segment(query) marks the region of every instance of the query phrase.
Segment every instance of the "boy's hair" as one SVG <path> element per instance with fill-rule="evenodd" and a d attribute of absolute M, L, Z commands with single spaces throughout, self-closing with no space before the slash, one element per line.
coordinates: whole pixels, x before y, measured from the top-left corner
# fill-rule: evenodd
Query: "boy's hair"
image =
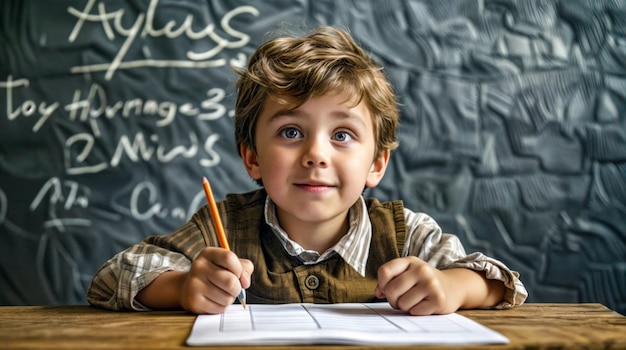
<path fill-rule="evenodd" d="M 398 122 L 398 109 L 393 90 L 382 69 L 351 37 L 348 32 L 337 28 L 323 26 L 305 37 L 280 37 L 272 39 L 260 46 L 250 58 L 247 68 L 235 71 L 240 75 L 237 84 L 237 97 L 235 111 L 235 137 L 238 150 L 242 144 L 256 151 L 255 136 L 256 123 L 266 100 L 270 97 L 281 103 L 294 103 L 299 106 L 311 98 L 321 96 L 332 91 L 340 91 L 354 97 L 355 105 L 363 101 L 372 114 L 376 141 L 375 156 L 379 156 L 384 150 L 397 148 L 396 129 Z"/>

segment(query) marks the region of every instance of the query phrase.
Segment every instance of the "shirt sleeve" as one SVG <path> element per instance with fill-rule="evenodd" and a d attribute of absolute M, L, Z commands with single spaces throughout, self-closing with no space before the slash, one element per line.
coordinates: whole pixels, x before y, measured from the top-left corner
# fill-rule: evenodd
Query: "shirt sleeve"
<path fill-rule="evenodd" d="M 91 305 L 112 310 L 134 310 L 141 311 L 150 309 L 135 300 L 136 295 L 162 273 L 168 271 L 189 271 L 192 261 L 202 249 L 209 245 L 215 245 L 214 239 L 207 238 L 214 235 L 212 226 L 203 224 L 207 221 L 208 209 L 204 208 L 197 212 L 191 220 L 173 233 L 167 235 L 148 237 L 143 241 L 119 253 L 104 263 L 96 273 L 93 278 L 87 292 L 87 300 Z"/>
<path fill-rule="evenodd" d="M 149 284 L 162 273 L 168 271 L 188 271 L 192 261 L 181 254 L 169 251 L 160 247 L 142 242 L 119 253 L 102 265 L 93 278 L 87 293 L 87 299 L 90 304 L 99 307 L 112 310 L 133 310 L 142 311 L 150 309 L 135 300 L 137 293 Z"/>
<path fill-rule="evenodd" d="M 502 262 L 478 252 L 467 255 L 458 236 L 444 233 L 434 219 L 424 213 L 416 213 L 405 207 L 405 214 L 407 229 L 407 238 L 403 256 L 416 256 L 439 269 L 464 268 L 484 272 L 487 279 L 501 280 L 506 288 L 504 299 L 494 307 L 500 309 L 509 308 L 523 304 L 528 294 L 523 284 L 519 278 L 519 273 L 511 270 Z"/>

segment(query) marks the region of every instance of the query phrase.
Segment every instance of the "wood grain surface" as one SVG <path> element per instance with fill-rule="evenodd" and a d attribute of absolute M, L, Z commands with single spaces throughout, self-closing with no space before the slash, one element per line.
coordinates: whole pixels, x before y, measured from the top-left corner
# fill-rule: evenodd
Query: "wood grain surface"
<path fill-rule="evenodd" d="M 1 306 L 0 311 L 0 349 L 195 349 L 185 346 L 185 342 L 196 316 L 181 311 L 135 312 L 116 312 L 97 309 L 89 306 Z M 526 304 L 510 310 L 464 310 L 458 312 L 510 338 L 510 344 L 470 346 L 474 349 L 626 349 L 626 318 L 600 304 Z M 375 348 L 364 346 L 299 346 L 298 349 L 323 349 L 327 350 L 348 349 L 354 350 Z M 242 346 L 229 349 L 269 349 L 274 347 L 258 347 Z M 449 349 L 444 346 L 420 346 L 419 349 Z M 401 349 L 410 347 L 389 346 L 388 349 Z M 387 347 L 374 347 L 381 350 Z"/>

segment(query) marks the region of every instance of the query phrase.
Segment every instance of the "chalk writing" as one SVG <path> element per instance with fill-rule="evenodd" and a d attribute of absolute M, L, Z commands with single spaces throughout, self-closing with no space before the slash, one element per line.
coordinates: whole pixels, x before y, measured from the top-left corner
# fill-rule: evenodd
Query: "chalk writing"
<path fill-rule="evenodd" d="M 181 100 L 171 95 L 147 96 L 143 90 L 136 95 L 130 95 L 108 83 L 119 70 L 146 67 L 188 69 L 216 68 L 225 66 L 246 67 L 247 55 L 238 51 L 249 43 L 251 37 L 236 26 L 249 16 L 258 17 L 260 13 L 254 6 L 238 6 L 215 18 L 213 23 L 207 23 L 206 13 L 173 13 L 179 8 L 156 0 L 145 1 L 139 6 L 124 6 L 103 0 L 87 0 L 67 7 L 69 26 L 61 38 L 82 51 L 85 43 L 113 49 L 106 55 L 86 56 L 79 60 L 70 59 L 69 74 L 85 74 L 76 85 L 67 80 L 59 85 L 55 77 L 33 75 L 30 80 L 15 73 L 0 78 L 0 107 L 6 98 L 0 114 L 5 123 L 25 127 L 34 135 L 23 135 L 33 139 L 58 142 L 63 161 L 63 171 L 73 180 L 68 180 L 63 176 L 48 178 L 32 198 L 27 198 L 25 205 L 30 212 L 45 212 L 41 230 L 67 231 L 72 227 L 89 227 L 97 225 L 97 218 L 118 221 L 126 215 L 140 221 L 159 219 L 188 220 L 204 202 L 204 194 L 200 189 L 188 203 L 164 204 L 170 202 L 161 196 L 158 186 L 148 180 L 130 186 L 131 192 L 125 192 L 124 203 L 116 203 L 115 210 L 97 205 L 97 196 L 91 199 L 92 190 L 81 182 L 81 175 L 99 173 L 131 163 L 152 162 L 163 164 L 192 159 L 192 166 L 209 167 L 218 166 L 222 159 L 216 146 L 221 139 L 220 133 L 210 131 L 206 123 L 234 116 L 234 111 L 227 109 L 225 88 L 208 87 L 193 94 L 176 94 L 189 100 Z M 15 230 L 23 230 L 9 222 L 9 208 L 14 209 L 12 199 L 0 187 L 0 224 Z M 169 44 L 182 49 L 169 51 L 159 50 Z M 104 73 L 104 79 L 93 79 L 92 73 Z M 54 98 L 46 97 L 48 90 L 54 91 Z M 58 150 L 50 144 L 49 152 Z M 189 12 L 189 6 L 180 9 Z M 102 188 L 93 188 L 95 193 Z"/>
<path fill-rule="evenodd" d="M 9 121 L 14 121 L 21 117 L 29 117 L 38 118 L 32 129 L 34 133 L 39 132 L 55 111 L 61 109 L 67 112 L 69 120 L 73 121 L 90 122 L 94 134 L 99 136 L 100 132 L 97 122 L 90 120 L 102 117 L 109 119 L 117 117 L 125 118 L 142 116 L 153 116 L 159 118 L 154 124 L 159 127 L 164 127 L 172 124 L 177 115 L 192 117 L 202 120 L 216 120 L 227 114 L 227 109 L 222 103 L 226 95 L 224 90 L 220 88 L 211 88 L 206 92 L 207 98 L 200 102 L 199 108 L 192 103 L 177 104 L 170 101 L 159 101 L 151 99 L 134 98 L 124 101 L 110 102 L 103 87 L 98 84 L 92 84 L 84 97 L 80 89 L 76 89 L 73 94 L 72 102 L 62 106 L 59 102 L 50 103 L 45 101 L 40 102 L 29 100 L 16 104 L 13 95 L 16 88 L 29 88 L 29 79 L 20 79 L 14 80 L 10 74 L 5 81 L 0 81 L 0 89 L 5 89 L 6 107 L 6 114 Z"/>
<path fill-rule="evenodd" d="M 66 172 L 71 175 L 75 175 L 100 172 L 108 168 L 118 167 L 124 156 L 133 163 L 141 161 L 149 161 L 154 158 L 162 163 L 168 163 L 177 157 L 194 158 L 204 150 L 205 154 L 197 161 L 202 167 L 210 167 L 218 165 L 221 159 L 220 154 L 213 149 L 220 136 L 216 134 L 209 135 L 205 140 L 202 148 L 200 148 L 198 138 L 195 133 L 189 132 L 189 145 L 179 145 L 169 149 L 159 143 L 158 135 L 154 134 L 148 139 L 141 133 L 136 133 L 132 140 L 126 135 L 121 135 L 110 161 L 94 161 L 90 156 L 99 157 L 93 153 L 96 142 L 95 137 L 88 133 L 80 133 L 72 136 L 66 140 L 64 157 Z"/>
<path fill-rule="evenodd" d="M 43 228 L 56 228 L 60 231 L 65 231 L 65 226 L 91 226 L 91 221 L 83 218 L 67 218 L 59 217 L 58 211 L 65 212 L 69 212 L 73 207 L 86 208 L 89 206 L 88 196 L 90 191 L 84 187 L 80 186 L 76 181 L 62 181 L 56 177 L 52 177 L 42 187 L 31 203 L 29 209 L 34 212 L 46 198 L 49 210 L 48 215 L 50 219 L 44 221 Z"/>
<path fill-rule="evenodd" d="M 89 204 L 87 194 L 89 193 L 84 188 L 82 189 L 76 181 L 61 181 L 59 178 L 53 177 L 46 182 L 33 200 L 30 205 L 30 210 L 33 211 L 42 203 L 47 194 L 51 194 L 48 198 L 48 202 L 51 206 L 55 206 L 58 204 L 62 204 L 63 209 L 70 210 L 73 206 L 77 205 L 85 209 Z"/>
<path fill-rule="evenodd" d="M 88 94 L 83 100 L 79 89 L 75 91 L 72 103 L 65 105 L 64 109 L 69 113 L 69 119 L 73 121 L 77 120 L 84 121 L 104 117 L 111 119 L 118 117 L 128 118 L 132 116 L 155 116 L 159 118 L 154 125 L 164 127 L 172 124 L 178 114 L 191 117 L 196 117 L 200 120 L 217 120 L 226 114 L 226 108 L 221 103 L 225 96 L 224 90 L 219 88 L 212 88 L 207 91 L 208 98 L 200 103 L 200 109 L 190 103 L 184 103 L 180 106 L 174 102 L 168 101 L 145 100 L 140 98 L 134 98 L 124 101 L 118 101 L 110 105 L 104 89 L 99 84 L 92 84 Z M 94 135 L 101 134 L 96 122 L 90 121 Z"/>
<path fill-rule="evenodd" d="M 88 219 L 68 216 L 73 208 L 87 209 L 89 207 L 91 190 L 87 187 L 75 181 L 63 181 L 56 177 L 52 177 L 45 182 L 30 204 L 29 209 L 32 213 L 42 208 L 49 208 L 48 219 L 42 223 L 42 228 L 47 229 L 54 228 L 63 232 L 67 226 L 81 226 L 86 227 L 91 226 L 92 221 Z M 187 222 L 196 211 L 204 202 L 204 194 L 201 190 L 193 196 L 187 208 L 177 205 L 168 208 L 160 201 L 157 187 L 151 181 L 142 181 L 133 187 L 128 204 L 127 211 L 133 219 L 144 221 L 156 218 L 169 218 Z M 8 207 L 8 199 L 0 187 L 0 224 L 4 223 Z"/>
<path fill-rule="evenodd" d="M 129 28 L 123 26 L 122 22 L 128 22 L 124 9 L 108 10 L 102 1 L 96 4 L 96 0 L 89 0 L 81 11 L 73 7 L 68 7 L 68 12 L 77 18 L 75 25 L 69 36 L 68 41 L 73 42 L 78 38 L 86 22 L 92 22 L 100 24 L 108 40 L 113 42 L 118 35 L 125 38 L 112 61 L 108 63 L 76 66 L 70 70 L 74 73 L 83 73 L 101 71 L 106 71 L 105 78 L 109 81 L 118 69 L 124 69 L 150 66 L 155 67 L 198 68 L 220 67 L 226 65 L 226 59 L 215 57 L 224 50 L 243 47 L 249 42 L 249 36 L 244 33 L 233 28 L 230 22 L 234 17 L 244 14 L 259 16 L 259 11 L 253 6 L 240 6 L 226 13 L 220 21 L 220 28 L 230 38 L 224 38 L 218 34 L 214 23 L 210 23 L 197 32 L 193 30 L 195 18 L 192 14 L 188 14 L 180 25 L 173 20 L 168 22 L 161 28 L 155 28 L 154 17 L 158 6 L 159 0 L 151 0 L 146 11 L 137 13 Z M 168 39 L 174 39 L 183 35 L 190 40 L 200 40 L 208 38 L 216 45 L 202 52 L 186 51 L 187 60 L 177 60 L 155 59 L 151 58 L 126 61 L 124 60 L 135 40 L 150 37 L 164 37 Z"/>
<path fill-rule="evenodd" d="M 4 88 L 6 92 L 7 119 L 13 123 L 20 118 L 36 118 L 32 130 L 35 134 L 44 127 L 55 111 L 67 111 L 66 118 L 71 121 L 87 123 L 91 132 L 76 133 L 67 137 L 64 144 L 64 162 L 67 174 L 74 175 L 100 172 L 111 167 L 117 167 L 124 158 L 132 162 L 156 160 L 162 163 L 167 163 L 179 157 L 190 158 L 199 157 L 198 162 L 202 167 L 211 167 L 219 164 L 222 157 L 213 149 L 220 136 L 212 133 L 201 141 L 195 131 L 188 132 L 185 145 L 161 145 L 159 137 L 156 133 L 148 134 L 138 132 L 131 135 L 122 135 L 116 140 L 102 140 L 99 119 L 156 117 L 155 126 L 161 128 L 171 125 L 177 116 L 194 118 L 205 121 L 217 120 L 228 114 L 227 108 L 222 103 L 226 95 L 224 89 L 212 88 L 206 91 L 207 98 L 197 104 L 186 102 L 179 104 L 169 101 L 135 98 L 123 101 L 110 102 L 103 87 L 98 84 L 92 84 L 85 95 L 78 89 L 74 91 L 71 103 L 63 105 L 58 102 L 50 103 L 45 101 L 41 102 L 31 100 L 15 104 L 14 97 L 14 89 L 27 89 L 29 85 L 28 79 L 14 79 L 10 75 L 6 81 L 0 81 L 0 88 Z M 115 142 L 113 155 L 110 160 L 99 159 L 95 152 L 96 146 L 106 142 Z"/>
<path fill-rule="evenodd" d="M 188 208 L 183 208 L 179 206 L 168 208 L 158 200 L 158 192 L 155 185 L 148 181 L 145 181 L 138 184 L 132 191 L 130 203 L 130 212 L 133 218 L 137 220 L 143 221 L 151 219 L 155 217 L 162 218 L 170 218 L 185 221 L 189 220 L 203 202 L 204 196 L 203 191 L 199 191 L 192 199 Z"/>
<path fill-rule="evenodd" d="M 59 107 L 59 103 L 55 102 L 49 105 L 47 102 L 42 102 L 38 103 L 32 100 L 27 100 L 19 104 L 14 110 L 13 105 L 13 89 L 21 87 L 29 87 L 29 79 L 18 79 L 14 81 L 12 76 L 8 75 L 7 81 L 0 81 L 0 88 L 6 89 L 6 114 L 9 121 L 12 121 L 22 116 L 26 117 L 30 117 L 37 113 L 39 115 L 39 119 L 32 128 L 33 132 L 39 131 L 43 125 L 48 119 Z"/>

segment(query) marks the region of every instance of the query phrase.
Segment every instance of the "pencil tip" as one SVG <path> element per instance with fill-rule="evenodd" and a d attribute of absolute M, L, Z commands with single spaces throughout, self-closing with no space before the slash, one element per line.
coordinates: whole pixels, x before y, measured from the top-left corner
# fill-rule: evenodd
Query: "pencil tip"
<path fill-rule="evenodd" d="M 238 299 L 242 305 L 245 310 L 246 308 L 246 296 L 245 289 L 242 288 L 240 293 L 238 297 Z"/>

